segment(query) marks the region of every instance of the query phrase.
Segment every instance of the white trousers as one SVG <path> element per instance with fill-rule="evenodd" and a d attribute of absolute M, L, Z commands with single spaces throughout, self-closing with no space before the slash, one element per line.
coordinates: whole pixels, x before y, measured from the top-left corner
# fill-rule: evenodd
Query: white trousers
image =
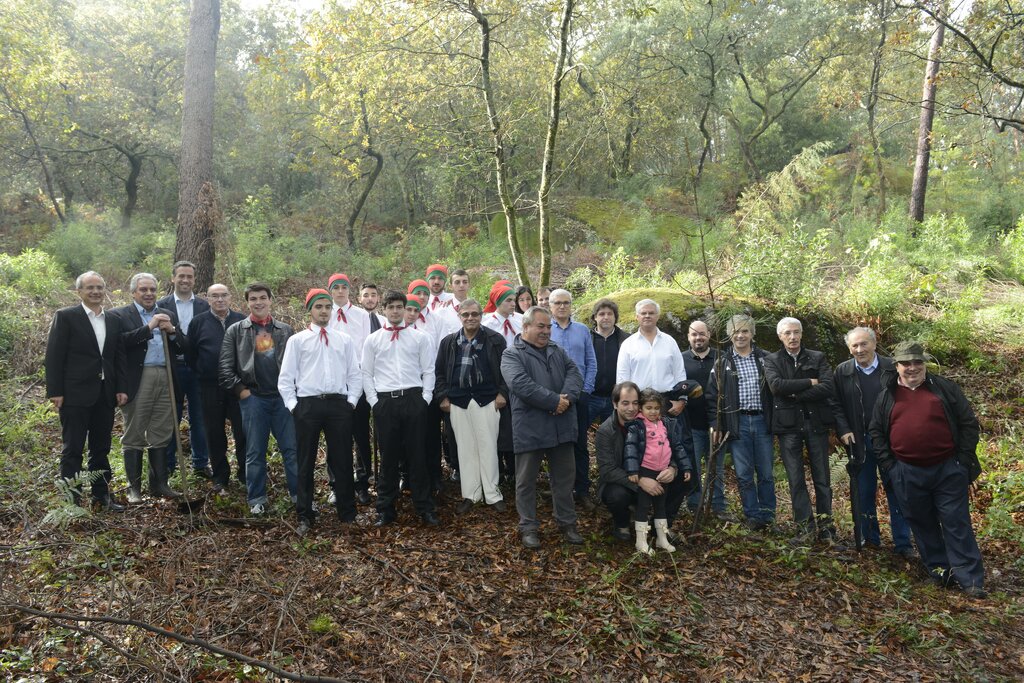
<path fill-rule="evenodd" d="M 471 399 L 467 408 L 463 409 L 453 404 L 451 408 L 450 416 L 458 448 L 459 471 L 462 497 L 477 502 L 483 500 L 488 504 L 493 504 L 504 499 L 498 488 L 499 474 L 497 443 L 500 414 L 493 401 L 485 406 L 481 406 Z"/>

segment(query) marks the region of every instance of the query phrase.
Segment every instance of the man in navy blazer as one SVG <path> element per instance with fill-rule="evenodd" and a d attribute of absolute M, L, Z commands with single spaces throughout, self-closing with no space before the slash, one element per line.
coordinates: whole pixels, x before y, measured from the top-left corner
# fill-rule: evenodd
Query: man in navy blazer
<path fill-rule="evenodd" d="M 174 363 L 176 388 L 175 399 L 176 414 L 180 423 L 186 399 L 188 403 L 189 438 L 192 454 L 192 466 L 197 475 L 210 479 L 212 475 L 206 436 L 200 384 L 199 380 L 183 356 L 179 355 Z M 173 293 L 157 300 L 158 307 L 177 313 L 180 334 L 187 334 L 191 319 L 211 309 L 209 303 L 194 293 L 195 275 L 195 266 L 192 262 L 182 260 L 174 263 L 172 267 Z M 166 454 L 169 473 L 175 469 L 177 442 L 173 437 L 167 446 Z"/>
<path fill-rule="evenodd" d="M 77 277 L 75 285 L 82 304 L 61 309 L 56 312 L 50 329 L 45 358 L 46 394 L 59 413 L 62 428 L 61 477 L 66 480 L 75 477 L 81 469 L 86 441 L 89 447 L 88 471 L 102 473 L 91 485 L 91 497 L 103 509 L 119 512 L 125 508 L 111 500 L 109 493 L 111 471 L 108 456 L 110 450 L 115 405 L 123 405 L 127 402 L 125 354 L 120 342 L 118 320 L 103 309 L 106 286 L 102 277 L 94 271 L 88 271 Z M 74 489 L 74 502 L 81 504 L 81 490 Z"/>
<path fill-rule="evenodd" d="M 150 273 L 137 273 L 131 279 L 129 287 L 134 303 L 110 311 L 120 321 L 120 337 L 125 351 L 127 402 L 123 408 L 125 426 L 122 441 L 126 472 L 129 482 L 128 502 L 133 503 L 141 502 L 141 479 L 142 451 L 148 449 L 149 467 L 149 487 L 152 495 L 171 498 L 181 497 L 179 493 L 170 489 L 167 483 L 166 446 L 174 434 L 175 423 L 173 415 L 172 386 L 168 385 L 164 353 L 179 354 L 184 351 L 184 336 L 178 333 L 177 313 L 156 306 L 157 278 Z M 164 348 L 162 332 L 166 332 L 170 349 Z"/>

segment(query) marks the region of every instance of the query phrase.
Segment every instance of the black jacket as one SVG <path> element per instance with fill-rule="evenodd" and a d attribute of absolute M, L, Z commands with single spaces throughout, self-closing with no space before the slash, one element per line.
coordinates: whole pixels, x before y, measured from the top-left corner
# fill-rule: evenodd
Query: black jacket
<path fill-rule="evenodd" d="M 982 473 L 976 450 L 980 435 L 980 427 L 971 405 L 957 384 L 943 377 L 928 373 L 921 388 L 932 391 L 941 401 L 955 444 L 955 459 L 967 468 L 971 483 Z M 890 448 L 890 417 L 895 402 L 893 394 L 898 380 L 898 374 L 893 370 L 882 375 L 882 390 L 876 403 L 869 429 L 873 448 L 880 470 L 889 471 L 896 460 Z"/>
<path fill-rule="evenodd" d="M 598 499 L 602 498 L 604 488 L 609 484 L 617 484 L 625 487 L 635 492 L 639 487 L 628 479 L 629 475 L 624 468 L 625 428 L 618 423 L 618 414 L 614 413 L 598 427 L 595 436 L 595 458 L 598 468 L 598 486 L 597 495 Z"/>
<path fill-rule="evenodd" d="M 607 339 L 593 329 L 591 331 L 597 366 L 597 372 L 595 380 L 594 396 L 609 397 L 615 385 L 618 353 L 622 343 L 630 336 L 616 325 L 613 332 Z"/>
<path fill-rule="evenodd" d="M 239 312 L 229 310 L 223 325 L 210 309 L 193 317 L 187 331 L 187 336 L 189 341 L 186 356 L 187 363 L 195 372 L 200 382 L 204 384 L 215 385 L 219 383 L 219 360 L 226 328 L 246 318 Z"/>
<path fill-rule="evenodd" d="M 739 414 L 740 401 L 738 376 L 733 357 L 733 351 L 731 347 L 723 350 L 712 369 L 705 392 L 707 419 L 710 427 L 722 433 L 728 433 L 728 441 L 739 438 L 740 426 Z M 773 398 L 765 377 L 764 359 L 768 354 L 762 349 L 754 345 L 752 349 L 760 381 L 760 396 L 764 420 L 769 432 L 772 426 Z"/>
<path fill-rule="evenodd" d="M 117 393 L 127 393 L 127 368 L 123 345 L 120 338 L 120 320 L 108 311 L 103 314 L 106 332 L 103 350 L 98 348 L 92 324 L 81 304 L 58 310 L 53 319 L 49 333 L 45 356 L 46 398 L 61 396 L 67 406 L 91 407 L 101 398 L 107 406 L 115 406 Z"/>
<path fill-rule="evenodd" d="M 256 393 L 257 385 L 255 369 L 255 334 L 251 318 L 245 317 L 240 321 L 230 326 L 225 333 L 220 352 L 218 371 L 220 385 L 225 389 L 239 395 L 246 389 Z M 282 363 L 287 342 L 294 332 L 291 326 L 272 317 L 273 330 L 271 334 L 275 348 L 275 359 L 279 371 Z M 265 391 L 278 391 L 276 386 L 264 387 Z"/>
<path fill-rule="evenodd" d="M 511 407 L 513 445 L 516 453 L 524 453 L 576 442 L 578 431 L 577 410 L 585 410 L 586 406 L 577 405 L 583 386 L 583 378 L 579 369 L 562 348 L 551 342 L 545 348 L 536 348 L 518 336 L 502 355 L 501 372 L 508 387 Z M 570 408 L 558 416 L 553 414 L 559 403 L 560 394 L 568 395 Z"/>
<path fill-rule="evenodd" d="M 642 463 L 646 446 L 646 430 L 643 419 L 639 417 L 629 421 L 625 426 L 626 430 L 625 445 L 623 459 L 623 467 L 629 475 L 638 474 Z M 682 436 L 683 430 L 678 429 L 673 418 L 669 417 L 662 417 L 662 422 L 666 428 L 671 451 L 670 465 L 674 465 L 677 469 L 678 474 L 691 471 L 692 438 L 689 444 L 690 452 L 687 452 Z"/>
<path fill-rule="evenodd" d="M 210 306 L 207 300 L 195 295 L 193 302 L 193 318 L 201 314 L 210 310 Z M 174 294 L 172 293 L 157 300 L 156 304 L 158 307 L 167 309 L 177 313 L 177 311 Z"/>
<path fill-rule="evenodd" d="M 159 329 L 151 330 L 143 320 L 134 303 L 113 309 L 109 313 L 119 320 L 120 337 L 123 344 L 126 358 L 126 378 L 125 387 L 129 402 L 135 398 L 141 379 L 149 342 L 154 334 L 160 334 Z M 169 339 L 170 349 L 164 351 L 177 355 L 184 352 L 185 344 L 184 336 L 178 328 L 178 319 L 175 311 L 161 308 L 157 306 L 154 310 L 169 316 L 177 332 Z"/>
<path fill-rule="evenodd" d="M 773 396 L 772 415 L 772 430 L 773 434 L 801 433 L 806 425 L 813 432 L 819 433 L 828 431 L 834 421 L 829 403 L 833 392 L 833 374 L 822 352 L 807 349 L 802 347 L 795 362 L 784 348 L 763 358 L 766 379 Z M 818 384 L 812 386 L 811 379 L 818 379 Z"/>
<path fill-rule="evenodd" d="M 454 368 L 458 347 L 457 341 L 459 331 L 445 336 L 440 343 L 435 365 L 435 382 L 433 396 L 436 401 L 440 401 L 447 397 L 450 379 Z M 477 334 L 482 335 L 484 347 L 497 390 L 507 401 L 509 397 L 508 389 L 501 371 L 501 361 L 506 345 L 503 335 L 493 330 L 481 326 Z"/>
<path fill-rule="evenodd" d="M 682 356 L 687 379 L 699 382 L 703 391 L 702 395 L 688 399 L 686 408 L 691 429 L 697 429 L 705 432 L 710 426 L 707 417 L 707 405 L 706 394 L 708 387 L 710 373 L 718 357 L 717 349 L 711 348 L 703 360 L 697 357 L 690 348 L 683 352 Z"/>
<path fill-rule="evenodd" d="M 836 433 L 840 436 L 849 433 L 854 433 L 854 442 L 851 446 L 853 461 L 857 463 L 863 463 L 865 458 L 865 445 L 862 435 L 867 432 L 872 416 L 870 411 L 864 412 L 859 377 L 860 372 L 856 367 L 856 360 L 852 358 L 841 363 L 836 367 L 833 377 L 833 396 L 830 403 L 836 425 Z M 890 358 L 878 355 L 878 368 L 874 371 L 882 373 L 883 380 L 886 372 L 895 372 L 894 363 Z"/>

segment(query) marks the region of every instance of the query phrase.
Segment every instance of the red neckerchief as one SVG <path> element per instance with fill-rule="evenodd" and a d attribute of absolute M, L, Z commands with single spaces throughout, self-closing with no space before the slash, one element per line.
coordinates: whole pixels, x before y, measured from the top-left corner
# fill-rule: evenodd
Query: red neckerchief
<path fill-rule="evenodd" d="M 440 299 L 438 295 L 434 295 L 434 298 L 431 304 L 431 310 L 436 309 L 437 305 L 440 301 Z"/>
<path fill-rule="evenodd" d="M 255 324 L 263 326 L 268 326 L 272 321 L 272 316 L 267 316 L 266 318 L 260 319 L 256 318 L 254 314 L 250 314 L 250 320 Z"/>
<path fill-rule="evenodd" d="M 385 325 L 381 328 L 392 333 L 390 338 L 390 342 L 398 341 L 400 331 L 406 327 L 401 327 L 397 326 L 390 327 Z"/>
<path fill-rule="evenodd" d="M 503 331 L 506 335 L 510 335 L 514 336 L 516 333 L 513 326 L 511 324 L 510 319 L 506 318 L 503 324 Z"/>
<path fill-rule="evenodd" d="M 326 327 L 321 327 L 310 324 L 309 328 L 312 332 L 319 328 L 319 337 L 323 342 L 325 346 L 329 346 L 329 341 Z"/>
<path fill-rule="evenodd" d="M 347 326 L 347 319 L 345 315 L 342 307 L 338 307 L 337 321 L 344 322 Z"/>

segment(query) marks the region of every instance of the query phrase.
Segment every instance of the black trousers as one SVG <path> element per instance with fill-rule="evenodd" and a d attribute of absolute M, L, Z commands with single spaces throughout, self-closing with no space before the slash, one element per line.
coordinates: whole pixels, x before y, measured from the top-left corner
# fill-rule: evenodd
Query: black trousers
<path fill-rule="evenodd" d="M 626 486 L 615 483 L 608 483 L 602 490 L 601 499 L 612 515 L 614 525 L 619 528 L 625 528 L 630 526 L 631 518 L 630 506 L 636 506 L 638 501 L 638 492 Z M 677 476 L 671 483 L 664 487 L 665 511 L 666 517 L 670 524 L 674 521 L 686 497 L 688 491 L 681 476 Z M 637 521 L 648 521 L 645 519 Z"/>
<path fill-rule="evenodd" d="M 425 419 L 425 436 L 426 459 L 431 485 L 435 491 L 441 492 L 443 481 L 442 458 L 442 426 L 444 413 L 440 409 L 438 400 L 434 398 L 428 406 Z"/>
<path fill-rule="evenodd" d="M 111 447 L 114 416 L 114 407 L 109 405 L 101 398 L 91 406 L 63 406 L 59 411 L 62 429 L 63 446 L 61 451 L 60 476 L 66 480 L 75 477 L 82 468 L 84 450 L 87 442 L 89 450 L 88 468 L 89 472 L 104 472 L 91 484 L 91 495 L 94 500 L 104 500 L 109 494 L 109 483 L 111 479 L 111 469 L 108 457 Z"/>
<path fill-rule="evenodd" d="M 353 415 L 353 424 L 352 431 L 356 454 L 355 467 L 355 491 L 369 491 L 369 479 L 373 471 L 370 421 L 371 415 L 370 407 L 364 395 L 359 399 Z"/>
<path fill-rule="evenodd" d="M 642 488 L 638 488 L 637 495 L 637 500 L 635 508 L 635 515 L 637 520 L 645 522 L 648 518 L 650 510 L 653 506 L 654 516 L 655 519 L 666 519 L 666 503 L 667 493 L 655 496 L 646 493 Z M 641 467 L 639 471 L 639 476 L 644 477 L 657 478 L 660 472 L 647 468 Z"/>
<path fill-rule="evenodd" d="M 376 508 L 380 515 L 395 518 L 395 502 L 399 494 L 399 463 L 404 457 L 407 463 L 407 474 L 415 510 L 419 514 L 433 512 L 435 508 L 425 445 L 425 433 L 427 429 L 427 406 L 419 389 L 407 389 L 400 397 L 388 392 L 380 392 L 373 410 L 374 422 L 378 437 L 380 466 L 377 494 Z"/>
<path fill-rule="evenodd" d="M 335 474 L 333 484 L 336 495 L 336 507 L 339 518 L 345 521 L 354 521 L 356 514 L 353 479 L 351 475 L 353 466 L 352 441 L 353 408 L 344 395 L 333 395 L 327 398 L 315 397 L 300 397 L 292 413 L 295 426 L 297 446 L 297 496 L 296 509 L 298 517 L 312 522 L 314 518 L 313 505 L 314 473 L 321 432 L 324 436 L 327 447 L 327 468 Z"/>
<path fill-rule="evenodd" d="M 228 443 L 225 428 L 225 422 L 230 420 L 232 435 L 235 443 L 236 479 L 245 486 L 246 476 L 246 438 L 239 405 L 234 393 L 225 390 L 215 384 L 200 384 L 202 411 L 210 462 L 213 472 L 214 482 L 226 487 L 229 483 L 231 471 L 227 458 Z"/>

